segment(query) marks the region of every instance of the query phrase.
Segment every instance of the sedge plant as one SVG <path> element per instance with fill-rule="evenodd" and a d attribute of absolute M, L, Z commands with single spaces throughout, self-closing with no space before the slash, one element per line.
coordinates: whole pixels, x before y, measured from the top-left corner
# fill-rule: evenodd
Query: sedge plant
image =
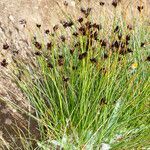
<path fill-rule="evenodd" d="M 86 10 L 81 10 L 84 16 L 76 20 L 71 19 L 61 22 L 64 29 L 58 29 L 58 25 L 53 28 L 54 32 L 53 34 L 46 33 L 49 38 L 49 42 L 47 43 L 37 41 L 34 37 L 32 41 L 34 52 L 29 52 L 27 59 L 14 59 L 13 70 L 11 76 L 12 79 L 25 96 L 35 113 L 31 116 L 35 118 L 38 125 L 38 129 L 40 133 L 40 137 L 37 141 L 36 149 L 41 149 L 45 150 L 58 148 L 68 150 L 87 149 L 85 150 L 100 149 L 105 145 L 111 149 L 135 149 L 148 148 L 150 145 L 150 137 L 149 132 L 150 128 L 149 93 L 149 70 L 148 53 L 150 38 L 150 30 L 142 24 L 136 24 L 135 28 L 129 27 L 127 23 L 119 18 L 115 18 L 113 24 L 107 31 L 104 26 L 90 20 L 90 7 Z M 68 27 L 70 35 L 68 39 Z"/>

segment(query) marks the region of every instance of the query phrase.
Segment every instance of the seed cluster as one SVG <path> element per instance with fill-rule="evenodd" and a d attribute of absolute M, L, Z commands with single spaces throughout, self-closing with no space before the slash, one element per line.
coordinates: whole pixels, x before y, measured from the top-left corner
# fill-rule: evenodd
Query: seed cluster
<path fill-rule="evenodd" d="M 7 67 L 8 63 L 6 60 L 7 59 L 3 59 L 1 63 L 1 66 L 6 67 Z"/>
<path fill-rule="evenodd" d="M 119 25 L 114 26 L 111 32 L 113 37 L 106 37 L 102 34 L 105 29 L 100 22 L 98 23 L 91 20 L 92 12 L 92 8 L 89 7 L 85 8 L 81 7 L 80 9 L 81 15 L 75 20 L 68 17 L 66 20 L 60 20 L 60 24 L 53 25 L 52 31 L 48 29 L 44 29 L 44 36 L 49 38 L 46 43 L 40 42 L 34 35 L 32 44 L 34 45 L 35 49 L 34 55 L 38 57 L 46 57 L 47 67 L 52 70 L 56 67 L 61 68 L 65 68 L 67 64 L 71 69 L 75 71 L 79 69 L 84 59 L 86 63 L 92 65 L 90 66 L 98 67 L 102 60 L 104 63 L 117 53 L 118 55 L 118 61 L 122 60 L 121 58 L 129 54 L 129 52 L 131 57 L 134 51 L 131 47 L 132 41 L 132 31 L 134 30 L 134 26 L 128 23 L 126 27 L 122 27 L 118 24 Z M 111 4 L 116 10 L 121 0 L 113 0 Z M 11 45 L 5 42 L 2 47 L 5 51 L 11 49 Z M 7 67 L 8 63 L 5 58 L 0 62 L 0 66 Z M 101 66 L 100 72 L 104 74 L 108 71 L 105 67 Z M 68 82 L 70 77 L 62 75 L 63 82 Z M 105 7 L 106 3 L 105 1 L 99 1 L 99 7 Z M 148 44 L 146 42 L 142 41 L 140 45 L 141 48 L 145 48 Z M 42 32 L 42 28 L 41 24 L 37 23 L 36 26 L 40 32 Z M 144 8 L 143 6 L 137 6 L 137 10 L 141 13 Z M 64 52 L 63 48 L 67 46 L 68 49 L 64 50 L 69 52 Z M 67 1 L 65 1 L 64 4 L 67 8 L 68 4 Z M 68 38 L 67 32 L 70 32 L 71 36 Z M 150 57 L 145 58 L 145 61 L 149 61 Z M 20 24 L 26 24 L 23 19 Z M 13 51 L 14 54 L 18 54 L 18 51 Z M 62 31 L 62 27 L 64 32 L 58 32 Z"/>
<path fill-rule="evenodd" d="M 104 38 L 101 34 L 101 29 L 104 29 L 100 23 L 98 23 L 90 21 L 90 16 L 92 12 L 92 8 L 88 7 L 89 8 L 85 8 L 81 7 L 80 9 L 82 16 L 81 16 L 76 20 L 72 20 L 70 19 L 66 21 L 67 20 L 60 21 L 61 24 L 64 29 L 70 29 L 70 30 L 72 34 L 73 41 L 69 41 L 70 45 L 71 45 L 69 49 L 70 57 L 74 58 L 76 54 L 79 62 L 88 57 L 88 62 L 91 62 L 92 64 L 96 64 L 101 60 L 99 59 L 103 58 L 103 60 L 107 60 L 110 56 L 111 53 L 111 55 L 117 53 L 122 56 L 127 54 L 129 53 L 133 53 L 133 51 L 130 45 L 132 37 L 132 30 L 134 29 L 132 25 L 130 24 L 127 25 L 126 28 L 129 31 L 125 34 L 124 35 L 123 29 L 118 25 L 116 25 L 113 29 L 113 33 L 115 38 L 112 39 L 108 38 Z M 54 56 L 57 61 L 58 66 L 64 66 L 66 59 L 63 55 L 58 55 L 58 57 Z M 50 30 L 45 30 L 45 34 L 51 35 L 51 36 L 55 37 L 56 31 L 62 28 L 57 24 L 53 27 L 53 33 L 50 33 Z M 68 40 L 65 34 L 59 36 L 59 44 L 62 43 L 66 43 Z M 39 50 L 42 50 L 43 46 L 35 39 L 34 43 L 33 43 L 35 47 Z M 53 42 L 51 41 L 46 44 L 46 49 L 50 51 L 52 50 L 53 46 Z M 122 0 L 114 0 L 112 1 L 112 5 L 115 9 L 121 1 Z M 97 47 L 104 50 L 105 51 L 101 53 L 103 54 L 98 54 L 97 50 L 96 52 Z M 50 68 L 54 68 L 54 66 L 52 62 L 48 62 L 48 67 Z M 34 55 L 40 56 L 42 55 L 42 51 L 37 51 Z M 101 1 L 99 2 L 100 6 L 105 6 L 105 1 Z M 76 65 L 73 65 L 71 69 L 75 70 L 78 68 Z M 145 47 L 145 42 L 141 42 L 141 47 Z M 40 24 L 36 24 L 36 25 L 40 30 L 41 26 Z M 138 7 L 138 10 L 140 11 L 144 8 L 142 7 Z M 80 40 L 81 36 L 84 40 L 82 44 Z M 65 0 L 64 5 L 68 7 L 68 4 Z M 119 55 L 118 61 L 120 61 L 121 60 Z M 58 49 L 62 49 L 59 47 L 58 45 Z M 99 55 L 95 55 L 95 53 L 97 54 Z M 58 38 L 58 33 L 57 36 Z"/>
<path fill-rule="evenodd" d="M 9 45 L 7 43 L 3 45 L 3 49 L 7 50 L 9 47 Z"/>

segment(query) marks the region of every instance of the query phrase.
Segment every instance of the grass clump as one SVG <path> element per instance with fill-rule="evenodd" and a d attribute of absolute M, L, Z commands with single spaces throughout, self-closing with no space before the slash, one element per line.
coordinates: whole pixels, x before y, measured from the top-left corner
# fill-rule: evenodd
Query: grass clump
<path fill-rule="evenodd" d="M 97 149 L 102 148 L 104 144 L 111 149 L 117 149 L 148 148 L 150 138 L 148 132 L 150 127 L 149 122 L 149 75 L 148 61 L 149 35 L 149 29 L 137 26 L 133 28 L 125 22 L 117 23 L 117 18 L 115 18 L 113 25 L 108 29 L 99 23 L 92 22 L 90 16 L 91 8 L 86 9 L 80 9 L 85 16 L 74 20 L 69 18 L 69 21 L 61 21 L 63 29 L 57 25 L 53 28 L 54 32 L 51 35 L 49 30 L 44 31 L 50 40 L 46 44 L 38 41 L 35 37 L 32 42 L 35 53 L 28 52 L 28 61 L 21 59 L 15 59 L 14 64 L 15 68 L 13 72 L 13 79 L 29 101 L 35 113 L 34 118 L 36 118 L 41 136 L 37 143 L 37 149 L 49 149 Z M 70 36 L 67 36 L 68 32 L 65 29 L 69 30 Z"/>

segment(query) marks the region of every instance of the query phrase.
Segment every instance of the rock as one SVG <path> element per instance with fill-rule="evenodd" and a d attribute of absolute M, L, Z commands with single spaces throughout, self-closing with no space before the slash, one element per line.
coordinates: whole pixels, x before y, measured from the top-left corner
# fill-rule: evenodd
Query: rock
<path fill-rule="evenodd" d="M 12 124 L 12 121 L 8 118 L 7 119 L 6 117 L 5 124 L 10 125 Z"/>
<path fill-rule="evenodd" d="M 110 150 L 110 145 L 105 143 L 102 143 L 101 146 L 101 150 Z"/>
<path fill-rule="evenodd" d="M 9 17 L 10 21 L 15 22 L 15 20 L 13 16 L 11 15 L 9 15 L 8 19 Z"/>
<path fill-rule="evenodd" d="M 76 5 L 75 1 L 73 0 L 67 0 L 64 2 L 70 6 L 75 7 Z"/>

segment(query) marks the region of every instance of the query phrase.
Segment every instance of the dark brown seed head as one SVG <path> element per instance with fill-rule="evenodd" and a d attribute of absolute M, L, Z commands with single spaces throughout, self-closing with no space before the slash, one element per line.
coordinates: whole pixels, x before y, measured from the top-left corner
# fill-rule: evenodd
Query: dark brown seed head
<path fill-rule="evenodd" d="M 114 28 L 114 33 L 119 32 L 119 26 L 116 26 L 115 30 Z"/>
<path fill-rule="evenodd" d="M 3 45 L 3 49 L 7 50 L 9 47 L 9 45 L 7 43 Z"/>
<path fill-rule="evenodd" d="M 86 28 L 89 29 L 93 26 L 92 25 L 90 21 L 87 21 L 85 24 Z"/>
<path fill-rule="evenodd" d="M 59 26 L 57 25 L 56 24 L 53 28 L 54 32 L 58 30 Z"/>
<path fill-rule="evenodd" d="M 91 21 L 88 21 L 84 24 L 87 26 L 93 27 L 92 26 L 92 25 Z"/>
<path fill-rule="evenodd" d="M 96 58 L 92 58 L 89 60 L 93 63 L 97 63 L 97 59 Z"/>
<path fill-rule="evenodd" d="M 98 40 L 98 32 L 96 30 L 93 35 L 95 40 Z"/>
<path fill-rule="evenodd" d="M 138 11 L 141 13 L 141 12 L 144 8 L 144 6 L 137 6 Z"/>
<path fill-rule="evenodd" d="M 150 61 L 150 56 L 148 56 L 146 60 L 146 61 Z"/>
<path fill-rule="evenodd" d="M 47 50 L 51 50 L 52 46 L 52 43 L 50 42 L 48 43 L 47 44 Z"/>
<path fill-rule="evenodd" d="M 12 51 L 13 55 L 19 54 L 19 50 L 14 50 L 16 51 Z"/>
<path fill-rule="evenodd" d="M 97 24 L 95 23 L 93 23 L 92 27 L 95 28 L 97 27 Z"/>
<path fill-rule="evenodd" d="M 112 5 L 116 8 L 118 4 L 118 0 L 113 0 Z"/>
<path fill-rule="evenodd" d="M 66 1 L 64 1 L 64 6 L 68 7 L 66 6 L 68 6 L 68 2 Z"/>
<path fill-rule="evenodd" d="M 69 21 L 68 23 L 68 27 L 70 27 L 74 25 L 73 21 Z"/>
<path fill-rule="evenodd" d="M 45 29 L 45 34 L 49 34 L 50 32 L 48 28 L 46 31 Z"/>
<path fill-rule="evenodd" d="M 126 37 L 126 41 L 130 41 L 130 35 L 127 35 Z"/>
<path fill-rule="evenodd" d="M 83 18 L 81 17 L 79 17 L 78 20 L 79 23 L 82 23 L 83 22 Z"/>
<path fill-rule="evenodd" d="M 62 24 L 64 28 L 71 27 L 74 23 L 72 21 L 66 22 L 68 21 L 61 21 Z"/>
<path fill-rule="evenodd" d="M 70 53 L 72 56 L 75 50 L 74 49 L 70 49 Z"/>
<path fill-rule="evenodd" d="M 92 8 L 87 8 L 87 13 L 89 14 L 91 12 Z"/>
<path fill-rule="evenodd" d="M 41 49 L 42 47 L 42 46 L 39 42 L 35 42 L 34 44 L 37 49 Z"/>
<path fill-rule="evenodd" d="M 91 41 L 88 37 L 86 44 L 86 51 L 90 50 L 89 49 L 89 45 L 92 45 L 92 39 Z"/>
<path fill-rule="evenodd" d="M 126 41 L 126 45 L 129 45 L 129 41 Z"/>
<path fill-rule="evenodd" d="M 121 57 L 118 57 L 118 61 L 120 62 L 121 61 Z"/>
<path fill-rule="evenodd" d="M 80 43 L 78 42 L 76 43 L 75 43 L 74 47 L 76 47 L 80 46 Z"/>
<path fill-rule="evenodd" d="M 53 68 L 53 66 L 50 62 L 47 64 L 48 68 Z"/>
<path fill-rule="evenodd" d="M 63 59 L 64 58 L 63 55 L 59 55 L 59 59 Z"/>
<path fill-rule="evenodd" d="M 106 4 L 104 2 L 100 2 L 100 6 L 104 6 Z"/>
<path fill-rule="evenodd" d="M 106 68 L 101 68 L 100 71 L 101 73 L 106 74 L 107 72 Z"/>
<path fill-rule="evenodd" d="M 93 38 L 94 37 L 93 32 L 95 31 L 91 30 L 89 32 L 90 38 Z"/>
<path fill-rule="evenodd" d="M 92 27 L 99 30 L 103 28 L 102 27 L 101 24 L 96 24 L 95 22 L 92 26 L 94 26 Z"/>
<path fill-rule="evenodd" d="M 100 101 L 100 106 L 107 105 L 106 99 L 104 98 L 103 97 Z"/>
<path fill-rule="evenodd" d="M 141 47 L 145 47 L 145 43 L 143 41 L 141 44 Z"/>
<path fill-rule="evenodd" d="M 86 16 L 84 17 L 88 17 L 92 9 L 93 8 L 86 8 L 88 9 L 81 8 L 81 12 Z"/>
<path fill-rule="evenodd" d="M 125 55 L 127 52 L 125 48 L 121 48 L 123 49 L 119 50 L 119 54 L 121 55 Z"/>
<path fill-rule="evenodd" d="M 66 39 L 65 36 L 62 35 L 60 38 L 62 41 L 63 42 L 65 42 Z"/>
<path fill-rule="evenodd" d="M 78 60 L 81 60 L 87 56 L 87 52 L 83 52 L 85 53 L 80 54 L 78 58 L 80 59 Z"/>
<path fill-rule="evenodd" d="M 104 59 L 107 59 L 108 57 L 108 56 L 105 52 L 104 54 Z"/>
<path fill-rule="evenodd" d="M 132 53 L 133 51 L 131 48 L 127 48 L 127 51 L 128 53 Z"/>
<path fill-rule="evenodd" d="M 36 24 L 37 28 L 39 28 L 40 30 L 41 26 L 40 24 Z"/>
<path fill-rule="evenodd" d="M 63 80 L 64 82 L 68 82 L 69 81 L 69 77 L 64 77 L 63 75 Z"/>
<path fill-rule="evenodd" d="M 128 30 L 132 30 L 133 28 L 134 27 L 130 24 L 128 24 L 127 27 Z"/>
<path fill-rule="evenodd" d="M 113 42 L 111 47 L 114 48 L 112 47 L 119 48 L 120 47 L 120 43 L 117 41 L 115 41 Z"/>
<path fill-rule="evenodd" d="M 107 39 L 102 39 L 104 40 L 100 40 L 100 43 L 102 47 L 106 47 L 108 43 Z"/>
<path fill-rule="evenodd" d="M 91 8 L 87 8 L 87 10 L 85 16 L 87 18 L 89 16 L 92 9 Z"/>
<path fill-rule="evenodd" d="M 64 59 L 59 58 L 58 61 L 58 65 L 60 66 L 64 65 Z"/>
<path fill-rule="evenodd" d="M 86 35 L 86 30 L 83 26 L 79 28 L 79 32 L 83 35 Z"/>
<path fill-rule="evenodd" d="M 34 53 L 36 56 L 41 56 L 42 54 L 42 53 L 38 51 Z"/>
<path fill-rule="evenodd" d="M 6 67 L 7 67 L 8 63 L 7 63 L 6 59 L 3 59 L 1 63 L 1 66 Z"/>
<path fill-rule="evenodd" d="M 77 37 L 79 35 L 77 34 L 79 33 L 75 32 L 72 34 Z"/>
<path fill-rule="evenodd" d="M 85 9 L 81 7 L 80 11 L 84 14 L 86 14 L 86 10 Z"/>
<path fill-rule="evenodd" d="M 36 41 L 37 37 L 36 39 L 36 36 L 33 36 L 33 40 Z"/>
<path fill-rule="evenodd" d="M 66 28 L 68 27 L 68 22 L 64 21 L 61 21 L 61 23 L 65 29 Z"/>

